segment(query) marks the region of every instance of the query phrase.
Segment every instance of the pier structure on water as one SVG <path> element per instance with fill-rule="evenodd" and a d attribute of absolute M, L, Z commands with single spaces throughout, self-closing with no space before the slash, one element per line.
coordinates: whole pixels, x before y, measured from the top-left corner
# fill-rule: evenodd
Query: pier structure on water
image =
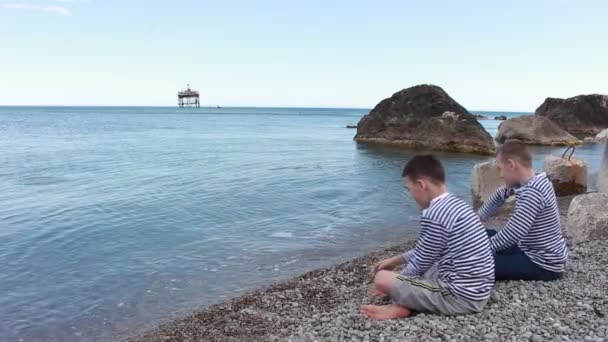
<path fill-rule="evenodd" d="M 200 95 L 198 91 L 191 89 L 188 83 L 187 89 L 179 91 L 177 97 L 178 95 L 178 105 L 180 108 L 185 107 L 193 107 L 200 108 Z"/>

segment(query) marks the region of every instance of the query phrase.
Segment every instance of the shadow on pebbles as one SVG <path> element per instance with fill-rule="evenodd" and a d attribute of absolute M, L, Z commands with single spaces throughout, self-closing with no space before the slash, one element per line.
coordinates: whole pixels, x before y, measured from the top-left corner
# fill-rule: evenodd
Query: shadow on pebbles
<path fill-rule="evenodd" d="M 381 258 L 394 255 L 412 247 L 413 243 L 409 242 L 381 250 L 336 266 L 310 272 L 297 277 L 207 308 L 202 311 L 161 326 L 129 341 L 133 342 L 146 341 L 286 341 L 301 342 L 324 341 L 581 341 L 608 341 L 608 241 L 596 241 L 570 247 L 570 258 L 567 273 L 562 279 L 552 282 L 504 282 L 498 283 L 484 312 L 475 315 L 446 317 L 437 315 L 418 314 L 407 319 L 388 321 L 371 321 L 357 312 L 360 305 L 374 302 L 367 294 L 371 279 L 369 271 L 372 264 Z"/>

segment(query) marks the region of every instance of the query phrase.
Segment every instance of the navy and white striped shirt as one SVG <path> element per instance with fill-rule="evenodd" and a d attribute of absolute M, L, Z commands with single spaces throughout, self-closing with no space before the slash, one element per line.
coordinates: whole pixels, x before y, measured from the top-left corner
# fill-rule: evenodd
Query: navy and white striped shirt
<path fill-rule="evenodd" d="M 420 277 L 434 265 L 438 264 L 439 278 L 448 288 L 453 295 L 469 300 L 479 301 L 488 299 L 495 282 L 494 260 L 487 234 L 478 216 L 468 204 L 451 194 L 446 193 L 433 200 L 428 208 L 422 212 L 421 221 L 421 230 L 415 248 L 405 254 L 407 265 L 402 274 L 411 277 Z"/>
<path fill-rule="evenodd" d="M 496 252 L 504 250 L 516 244 L 534 263 L 547 270 L 555 272 L 564 272 L 568 252 L 561 228 L 559 211 L 553 185 L 544 172 L 534 176 L 524 185 L 515 189 L 511 189 L 504 186 L 499 188 L 482 206 L 479 210 L 479 214 L 483 220 L 495 215 L 506 199 L 514 193 L 516 197 L 516 204 L 512 215 L 503 229 L 491 238 L 492 249 Z"/>

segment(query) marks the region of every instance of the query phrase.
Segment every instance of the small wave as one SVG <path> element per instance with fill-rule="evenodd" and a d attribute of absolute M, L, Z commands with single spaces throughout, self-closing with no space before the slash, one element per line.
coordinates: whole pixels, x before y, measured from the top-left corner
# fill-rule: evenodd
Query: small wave
<path fill-rule="evenodd" d="M 282 232 L 276 232 L 271 234 L 271 237 L 284 238 L 293 238 L 293 233 L 291 232 L 286 232 L 280 231 Z"/>
<path fill-rule="evenodd" d="M 288 265 L 293 264 L 299 261 L 299 259 L 294 259 L 283 263 L 283 267 L 284 266 Z"/>
<path fill-rule="evenodd" d="M 65 179 L 60 177 L 44 176 L 31 176 L 27 177 L 27 176 L 21 178 L 21 184 L 27 186 L 40 186 L 51 185 L 59 183 L 62 183 L 68 181 Z"/>

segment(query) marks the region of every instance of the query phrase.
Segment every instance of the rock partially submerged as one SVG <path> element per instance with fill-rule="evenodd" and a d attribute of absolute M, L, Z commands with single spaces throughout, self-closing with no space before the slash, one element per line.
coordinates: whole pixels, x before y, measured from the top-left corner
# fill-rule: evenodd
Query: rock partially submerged
<path fill-rule="evenodd" d="M 510 119 L 503 122 L 499 125 L 496 139 L 499 143 L 503 143 L 507 140 L 513 139 L 521 141 L 527 144 L 536 145 L 548 145 L 563 146 L 581 144 L 582 142 L 564 130 L 547 118 L 539 116 L 528 115 Z"/>
<path fill-rule="evenodd" d="M 594 94 L 592 95 L 581 95 L 566 99 L 554 98 L 547 98 L 541 106 L 536 109 L 536 115 L 546 117 L 550 119 L 565 130 L 574 134 L 596 134 L 603 129 L 608 128 L 608 96 L 604 95 Z"/>
<path fill-rule="evenodd" d="M 604 129 L 594 137 L 585 137 L 584 139 L 585 143 L 608 143 L 608 129 Z"/>
<path fill-rule="evenodd" d="M 503 121 L 507 120 L 507 117 L 503 115 L 504 116 L 497 116 L 493 119 Z"/>
<path fill-rule="evenodd" d="M 356 142 L 363 143 L 384 144 L 400 146 L 409 148 L 474 153 L 489 155 L 495 153 L 495 146 L 490 136 L 472 114 L 454 100 L 442 88 L 432 85 L 419 85 L 398 92 L 380 102 L 377 106 L 360 120 L 355 138 Z"/>
<path fill-rule="evenodd" d="M 596 142 L 599 142 L 608 143 L 608 128 L 601 131 L 601 132 L 597 134 L 595 138 Z"/>
<path fill-rule="evenodd" d="M 346 128 L 352 129 L 356 129 L 358 126 L 353 124 L 349 124 L 345 126 L 347 127 Z"/>
<path fill-rule="evenodd" d="M 570 238 L 575 243 L 585 242 L 595 240 L 608 240 L 608 212 L 607 208 L 608 198 L 608 194 L 602 193 L 591 193 L 583 195 L 576 196 L 570 205 L 568 212 L 568 219 L 567 230 Z"/>

